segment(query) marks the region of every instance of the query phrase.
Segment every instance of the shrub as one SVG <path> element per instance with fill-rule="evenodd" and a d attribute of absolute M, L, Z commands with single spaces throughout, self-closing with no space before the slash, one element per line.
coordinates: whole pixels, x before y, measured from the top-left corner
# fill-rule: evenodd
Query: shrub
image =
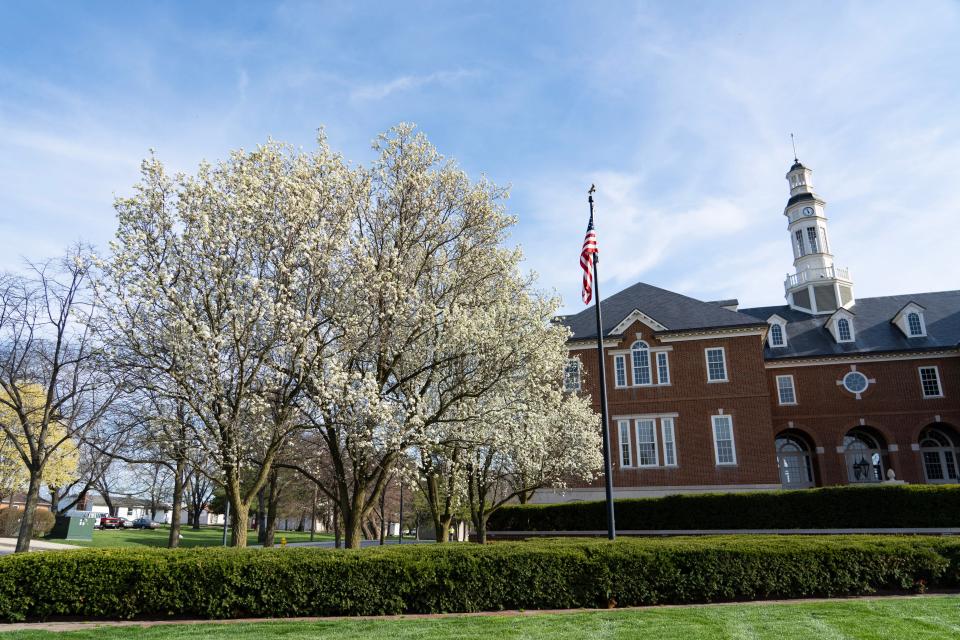
<path fill-rule="evenodd" d="M 17 535 L 20 520 L 23 512 L 15 508 L 5 507 L 0 510 L 0 537 L 13 537 Z"/>
<path fill-rule="evenodd" d="M 960 527 L 960 486 L 910 485 L 874 485 L 837 487 L 786 491 L 675 495 L 662 498 L 620 499 L 615 502 L 617 530 L 767 529 L 854 528 Z M 572 531 L 607 530 L 605 501 L 535 505 L 507 505 L 493 514 L 488 525 L 489 531 Z"/>
<path fill-rule="evenodd" d="M 193 549 L 175 550 L 93 549 L 0 557 L 0 620 L 11 621 L 56 617 L 115 618 L 193 616 L 217 618 L 267 616 L 364 615 L 526 609 L 623 606 L 863 594 L 880 590 L 909 591 L 923 587 L 942 588 L 960 585 L 960 541 L 933 537 L 863 536 L 810 537 L 734 536 L 701 538 L 542 541 L 483 545 L 413 545 L 351 551 L 316 549 Z"/>
<path fill-rule="evenodd" d="M 43 509 L 37 509 L 34 515 L 33 530 L 33 537 L 39 537 L 46 536 L 53 528 L 57 517 L 50 511 Z"/>

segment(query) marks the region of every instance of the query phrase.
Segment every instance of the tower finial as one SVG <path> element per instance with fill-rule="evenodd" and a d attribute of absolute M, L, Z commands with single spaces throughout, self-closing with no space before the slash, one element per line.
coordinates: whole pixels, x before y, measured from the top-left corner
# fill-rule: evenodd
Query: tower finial
<path fill-rule="evenodd" d="M 795 141 L 794 134 L 790 133 L 792 148 L 793 148 L 794 156 L 795 163 L 799 161 L 797 155 Z"/>

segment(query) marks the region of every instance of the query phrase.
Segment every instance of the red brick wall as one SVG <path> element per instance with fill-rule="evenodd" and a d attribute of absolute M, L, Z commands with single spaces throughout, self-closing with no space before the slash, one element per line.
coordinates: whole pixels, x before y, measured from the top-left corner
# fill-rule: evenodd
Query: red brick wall
<path fill-rule="evenodd" d="M 619 345 L 606 348 L 606 373 L 615 487 L 728 485 L 739 484 L 779 484 L 773 438 L 770 393 L 764 368 L 761 338 L 756 336 L 699 339 L 679 342 L 661 343 L 647 326 L 637 322 L 628 329 Z M 675 420 L 677 467 L 620 468 L 617 416 L 661 413 L 677 413 Z M 669 358 L 671 385 L 615 388 L 613 351 L 628 350 L 639 334 L 651 347 L 670 346 Z M 737 461 L 735 466 L 718 466 L 715 462 L 711 417 L 721 410 L 732 417 Z M 599 412 L 598 369 L 596 349 L 577 349 L 570 354 L 580 358 L 582 365 L 582 392 L 591 394 L 595 409 Z M 728 382 L 708 384 L 704 349 L 712 347 L 724 347 Z M 657 360 L 651 355 L 651 366 L 655 369 Z M 630 357 L 626 361 L 629 382 Z M 631 423 L 631 438 L 635 440 L 635 431 Z M 636 457 L 636 441 L 631 449 Z M 601 480 L 591 486 L 602 486 Z"/>
<path fill-rule="evenodd" d="M 889 361 L 868 361 L 856 364 L 857 370 L 873 380 L 859 400 L 836 382 L 852 369 L 850 364 L 822 364 L 768 369 L 767 374 L 772 404 L 773 426 L 776 433 L 788 429 L 790 423 L 823 451 L 814 457 L 819 485 L 846 484 L 847 480 L 844 456 L 837 452 L 847 431 L 863 423 L 881 433 L 888 445 L 895 444 L 898 450 L 889 452 L 887 462 L 899 479 L 914 483 L 925 482 L 918 452 L 911 449 L 922 429 L 935 421 L 935 415 L 960 432 L 960 357 L 933 357 L 928 359 Z M 944 398 L 923 399 L 918 370 L 920 366 L 938 366 Z M 796 406 L 779 406 L 776 385 L 776 375 L 793 375 L 797 399 Z"/>

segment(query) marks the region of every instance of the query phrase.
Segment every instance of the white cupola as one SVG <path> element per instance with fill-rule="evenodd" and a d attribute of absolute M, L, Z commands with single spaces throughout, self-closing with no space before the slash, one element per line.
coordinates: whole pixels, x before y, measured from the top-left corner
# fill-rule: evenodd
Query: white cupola
<path fill-rule="evenodd" d="M 853 288 L 848 269 L 834 266 L 827 231 L 827 219 L 824 212 L 825 202 L 813 191 L 812 170 L 806 167 L 796 159 L 786 175 L 790 188 L 790 197 L 783 213 L 788 218 L 788 232 L 793 250 L 795 273 L 787 275 L 785 282 L 785 297 L 792 308 L 814 314 L 831 314 L 840 308 L 848 308 L 854 304 Z"/>

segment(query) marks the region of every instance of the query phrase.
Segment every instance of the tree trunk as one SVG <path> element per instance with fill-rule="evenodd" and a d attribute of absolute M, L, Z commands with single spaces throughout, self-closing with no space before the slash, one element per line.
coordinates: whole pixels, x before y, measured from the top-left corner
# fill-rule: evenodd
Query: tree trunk
<path fill-rule="evenodd" d="M 29 551 L 33 528 L 34 516 L 38 501 L 42 470 L 30 469 L 30 478 L 24 508 L 24 512 L 21 520 L 15 552 L 17 553 Z"/>
<path fill-rule="evenodd" d="M 340 512 L 338 507 L 335 502 L 333 509 L 333 524 L 335 548 L 339 550 L 342 546 L 342 530 Z"/>
<path fill-rule="evenodd" d="M 386 527 L 385 501 L 386 499 L 386 488 L 381 492 L 380 503 L 380 519 L 379 542 L 381 546 L 385 545 Z"/>
<path fill-rule="evenodd" d="M 361 546 L 361 541 L 363 537 L 362 526 L 363 526 L 362 517 L 355 510 L 351 510 L 351 512 L 342 514 L 344 534 L 344 548 L 353 549 L 359 549 Z"/>
<path fill-rule="evenodd" d="M 186 464 L 183 459 L 178 459 L 175 471 L 172 506 L 172 513 L 168 543 L 168 548 L 173 549 L 178 547 L 180 535 L 180 516 L 182 508 L 184 488 L 183 476 Z"/>
<path fill-rule="evenodd" d="M 49 487 L 50 492 L 51 496 L 51 510 L 55 515 L 59 514 L 59 506 L 58 504 L 60 500 L 59 492 L 59 488 L 53 487 Z"/>
<path fill-rule="evenodd" d="M 268 488 L 268 502 L 266 518 L 266 526 L 263 547 L 272 547 L 274 543 L 277 515 L 278 492 L 277 489 L 277 473 L 275 471 L 270 474 L 270 478 Z"/>
<path fill-rule="evenodd" d="M 267 520 L 266 511 L 265 487 L 261 487 L 261 488 L 257 495 L 258 505 L 256 514 L 257 516 L 257 521 L 258 541 L 260 544 L 264 544 L 266 537 Z"/>
<path fill-rule="evenodd" d="M 236 503 L 231 505 L 231 546 L 239 548 L 247 547 L 249 509 L 249 502 L 243 502 L 237 499 Z"/>

